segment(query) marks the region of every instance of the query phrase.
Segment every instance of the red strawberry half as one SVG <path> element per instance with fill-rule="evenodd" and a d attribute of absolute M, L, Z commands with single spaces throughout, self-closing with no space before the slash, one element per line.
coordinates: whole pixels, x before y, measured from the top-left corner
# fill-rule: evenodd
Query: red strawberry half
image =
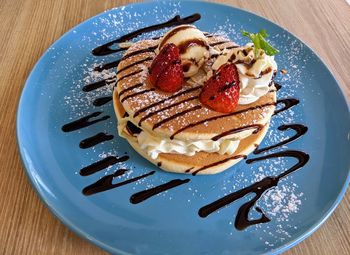
<path fill-rule="evenodd" d="M 240 83 L 237 69 L 235 65 L 231 63 L 228 63 L 221 66 L 207 81 L 204 85 L 199 98 L 201 103 L 216 111 L 224 113 L 232 113 L 238 104 L 239 94 L 240 88 L 239 83 Z"/>
<path fill-rule="evenodd" d="M 183 78 L 183 74 L 180 56 L 178 47 L 174 44 L 170 43 L 172 44 L 167 44 L 163 47 L 159 53 L 153 61 L 150 68 L 150 72 L 149 79 L 152 84 L 156 87 L 163 91 L 168 92 L 174 92 L 179 90 L 182 88 Z"/>

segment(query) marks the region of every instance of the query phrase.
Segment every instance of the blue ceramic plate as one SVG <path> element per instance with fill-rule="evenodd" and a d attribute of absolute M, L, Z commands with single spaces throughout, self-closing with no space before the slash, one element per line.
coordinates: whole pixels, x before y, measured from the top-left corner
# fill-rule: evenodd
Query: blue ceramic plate
<path fill-rule="evenodd" d="M 349 143 L 349 108 L 334 77 L 315 53 L 293 35 L 267 20 L 248 12 L 222 5 L 196 2 L 170 2 L 166 1 L 131 5 L 110 10 L 88 20 L 69 31 L 50 47 L 36 65 L 26 83 L 18 108 L 17 131 L 19 148 L 29 178 L 43 201 L 62 222 L 78 234 L 111 253 L 120 254 L 246 254 L 279 253 L 285 251 L 308 236 L 322 224 L 335 208 L 344 194 L 349 181 L 350 148 Z M 260 180 L 265 176 L 278 175 L 296 162 L 294 158 L 276 158 L 248 165 L 243 161 L 221 174 L 210 176 L 195 176 L 179 175 L 163 172 L 134 152 L 127 142 L 116 135 L 116 122 L 111 101 L 99 107 L 92 104 L 96 98 L 111 95 L 113 84 L 88 92 L 83 92 L 82 87 L 86 84 L 110 75 L 113 69 L 103 74 L 91 71 L 93 66 L 119 59 L 122 53 L 112 54 L 104 57 L 92 56 L 91 49 L 139 28 L 168 20 L 176 15 L 186 16 L 199 12 L 203 16 L 195 23 L 200 29 L 213 33 L 221 33 L 240 43 L 247 43 L 247 39 L 240 36 L 240 30 L 257 31 L 264 27 L 270 34 L 269 41 L 281 51 L 275 58 L 280 68 L 289 71 L 283 75 L 279 73 L 275 78 L 282 86 L 277 98 L 293 97 L 300 100 L 299 104 L 273 118 L 269 131 L 261 146 L 270 145 L 292 135 L 293 131 L 280 131 L 276 128 L 283 124 L 297 123 L 305 125 L 309 128 L 308 132 L 298 140 L 275 150 L 302 150 L 310 155 L 310 160 L 304 167 L 282 180 L 277 186 L 266 193 L 257 203 L 271 221 L 264 224 L 253 225 L 241 232 L 234 227 L 235 217 L 240 206 L 253 197 L 249 195 L 204 218 L 198 217 L 198 210 L 205 205 Z M 130 169 L 122 176 L 116 177 L 113 182 L 121 182 L 154 170 L 155 174 L 123 186 L 90 196 L 82 195 L 82 189 L 121 168 Z M 162 193 L 138 204 L 130 204 L 129 199 L 132 194 L 161 184 L 176 178 L 191 178 L 190 182 Z M 110 155 L 122 156 L 126 154 L 131 158 L 88 176 L 81 176 L 78 170 Z M 65 124 L 96 111 L 102 111 L 100 117 L 109 114 L 110 118 L 72 132 L 63 132 L 61 128 Z M 101 132 L 115 135 L 113 139 L 86 149 L 79 148 L 80 141 Z M 138 39 L 162 34 L 164 30 L 141 35 Z M 260 217 L 253 209 L 250 218 Z"/>

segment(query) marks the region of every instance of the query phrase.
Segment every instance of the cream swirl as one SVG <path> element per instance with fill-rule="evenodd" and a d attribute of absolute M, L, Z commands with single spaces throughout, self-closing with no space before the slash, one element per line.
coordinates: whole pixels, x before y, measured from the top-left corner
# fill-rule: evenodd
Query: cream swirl
<path fill-rule="evenodd" d="M 192 25 L 182 25 L 176 27 L 169 31 L 161 38 L 157 51 L 158 53 L 162 48 L 163 46 L 169 43 L 172 43 L 179 47 L 180 55 L 184 73 L 184 77 L 190 77 L 196 74 L 205 61 L 209 58 L 209 47 L 207 39 L 203 32 L 198 29 Z"/>
<path fill-rule="evenodd" d="M 254 52 L 254 48 L 252 44 L 247 44 L 247 45 L 229 50 L 225 49 L 212 65 L 212 70 L 217 70 L 222 65 L 228 62 L 234 63 L 237 67 L 240 81 L 240 91 L 239 104 L 249 104 L 254 102 L 264 95 L 268 93 L 270 84 L 272 80 L 274 73 L 277 69 L 277 64 L 274 59 L 274 56 L 269 56 L 262 50 L 260 48 L 255 56 Z"/>
<path fill-rule="evenodd" d="M 239 141 L 236 136 L 228 136 L 227 139 L 221 139 L 214 141 L 209 139 L 205 140 L 183 140 L 166 138 L 154 135 L 146 131 L 141 128 L 142 131 L 137 135 L 133 135 L 128 132 L 126 128 L 127 123 L 131 119 L 128 117 L 121 119 L 118 123 L 118 132 L 120 136 L 126 138 L 131 135 L 136 137 L 137 141 L 139 145 L 152 159 L 156 159 L 160 153 L 174 153 L 192 156 L 197 152 L 202 151 L 211 153 L 216 152 L 222 155 L 227 154 L 231 155 L 235 152 L 239 145 Z M 244 137 L 248 135 L 247 133 L 243 133 Z"/>
<path fill-rule="evenodd" d="M 196 152 L 202 151 L 210 153 L 218 152 L 221 155 L 228 154 L 230 155 L 234 153 L 238 147 L 239 143 L 239 140 L 234 140 L 224 139 L 215 141 L 211 140 L 182 140 L 165 138 L 153 135 L 146 131 L 142 131 L 137 137 L 137 141 L 140 146 L 152 159 L 156 159 L 160 153 L 173 153 L 191 156 L 195 155 Z"/>

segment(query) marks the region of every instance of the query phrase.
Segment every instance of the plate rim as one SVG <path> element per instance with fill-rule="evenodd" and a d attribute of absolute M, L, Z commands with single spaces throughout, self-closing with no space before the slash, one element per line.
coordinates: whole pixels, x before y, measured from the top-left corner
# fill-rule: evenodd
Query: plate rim
<path fill-rule="evenodd" d="M 29 89 L 29 83 L 37 69 L 39 64 L 51 48 L 71 33 L 78 27 L 95 19 L 111 11 L 116 10 L 122 12 L 124 7 L 129 6 L 139 6 L 153 4 L 157 3 L 157 0 L 144 1 L 146 2 L 131 3 L 126 5 L 122 5 L 105 10 L 75 25 L 57 39 L 45 50 L 32 68 L 25 82 L 21 92 L 21 95 L 18 101 L 16 115 L 16 141 L 19 152 L 21 163 L 33 189 L 45 206 L 63 225 L 80 237 L 108 252 L 115 254 L 129 254 L 98 240 L 82 230 L 62 214 L 52 205 L 48 202 L 44 193 L 40 191 L 39 185 L 37 184 L 24 155 L 25 153 L 21 144 L 21 136 L 19 128 L 20 116 L 23 106 L 23 101 L 26 94 Z M 320 226 L 326 222 L 338 206 L 344 197 L 345 194 L 350 183 L 350 169 L 349 167 L 347 176 L 336 198 L 326 212 L 324 212 L 323 216 L 299 236 L 279 247 L 266 252 L 263 254 L 280 254 L 290 249 L 303 241 L 314 233 Z M 327 69 L 331 77 L 335 81 L 338 92 L 345 102 L 347 106 L 348 113 L 350 116 L 350 104 L 345 95 L 345 88 L 342 87 L 336 78 L 333 72 L 319 55 L 306 43 L 293 33 L 272 21 L 251 11 L 223 3 L 209 2 L 201 0 L 186 0 L 180 1 L 172 0 L 166 2 L 192 3 L 199 2 L 206 5 L 216 5 L 228 7 L 238 11 L 248 13 L 253 16 L 260 18 L 272 24 L 291 35 L 308 49 L 315 57 L 319 59 L 320 64 Z"/>

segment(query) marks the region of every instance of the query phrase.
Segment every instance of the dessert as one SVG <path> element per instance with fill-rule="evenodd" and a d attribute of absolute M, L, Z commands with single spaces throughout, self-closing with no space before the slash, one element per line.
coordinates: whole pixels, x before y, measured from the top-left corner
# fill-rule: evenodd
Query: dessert
<path fill-rule="evenodd" d="M 159 39 L 153 39 L 136 42 L 127 50 L 118 66 L 117 83 L 113 96 L 114 107 L 118 120 L 118 131 L 120 136 L 124 137 L 139 154 L 166 171 L 197 174 L 212 174 L 220 172 L 235 164 L 255 149 L 264 137 L 275 109 L 276 101 L 276 89 L 273 82 L 273 76 L 277 69 L 273 56 L 268 55 L 269 47 L 259 48 L 252 44 L 240 46 L 229 40 L 220 36 L 206 34 L 191 25 L 182 25 L 172 29 Z M 265 34 L 261 32 L 257 34 L 245 34 L 250 37 L 259 36 L 263 39 Z"/>
<path fill-rule="evenodd" d="M 284 87 L 273 81 L 277 66 L 272 56 L 278 52 L 264 39 L 268 36 L 264 30 L 254 34 L 243 31 L 243 35 L 249 37 L 253 43 L 240 47 L 227 39 L 204 33 L 192 26 L 185 25 L 169 31 L 167 41 L 165 35 L 159 40 L 149 40 L 137 43 L 120 59 L 94 67 L 94 72 L 100 72 L 105 79 L 86 84 L 81 90 L 88 93 L 115 82 L 114 71 L 111 76 L 105 77 L 104 70 L 114 68 L 120 63 L 118 70 L 118 81 L 121 86 L 114 91 L 114 104 L 119 121 L 119 132 L 142 154 L 151 161 L 166 170 L 196 174 L 219 172 L 243 158 L 253 147 L 257 147 L 249 158 L 245 162 L 250 165 L 261 161 L 270 162 L 270 174 L 271 167 L 280 162 L 280 158 L 297 160 L 288 169 L 273 169 L 272 175 L 265 176 L 265 168 L 258 171 L 264 171 L 264 177 L 254 174 L 252 184 L 250 178 L 243 179 L 250 184 L 238 190 L 229 191 L 219 198 L 199 208 L 198 215 L 204 218 L 249 194 L 255 194 L 240 206 L 236 215 L 234 225 L 238 231 L 257 224 L 270 222 L 269 218 L 256 201 L 266 202 L 266 195 L 274 196 L 274 192 L 266 192 L 279 186 L 279 181 L 299 170 L 309 161 L 310 156 L 303 151 L 283 148 L 286 144 L 291 143 L 307 133 L 309 127 L 295 123 L 284 123 L 277 128 L 278 132 L 293 131 L 294 135 L 287 137 L 276 137 L 266 147 L 258 148 L 258 143 L 264 136 L 268 126 L 271 110 L 254 113 L 254 111 L 279 106 L 272 114 L 277 115 L 299 104 L 299 99 L 291 97 L 275 99 L 276 91 Z M 113 165 L 117 165 L 112 172 L 107 171 L 100 177 L 83 188 L 82 193 L 87 196 L 119 188 L 146 179 L 151 179 L 152 185 L 130 196 L 130 203 L 137 204 L 145 201 L 159 194 L 183 185 L 196 185 L 191 178 L 182 176 L 157 184 L 159 177 L 157 171 L 141 169 L 135 172 L 122 163 L 132 159 L 125 150 L 118 155 L 113 152 L 98 154 L 99 160 L 82 167 L 79 172 L 81 176 L 91 176 Z M 128 41 L 144 33 L 171 26 L 192 23 L 201 18 L 198 13 L 187 17 L 176 16 L 166 22 L 139 29 L 95 48 L 92 52 L 96 57 L 127 50 L 128 46 L 133 44 Z M 63 125 L 62 132 L 72 132 L 107 120 L 111 117 L 101 110 L 86 114 Z M 79 146 L 82 150 L 113 139 L 114 136 L 105 132 L 100 132 L 81 141 Z M 111 95 L 96 98 L 92 103 L 96 108 L 113 100 Z M 291 197 L 286 207 L 297 209 L 298 200 Z M 277 195 L 279 202 L 272 211 L 276 208 L 286 214 Z M 261 215 L 257 218 L 250 218 L 253 209 Z M 137 105 L 131 102 L 129 107 L 123 101 L 137 99 Z M 243 176 L 239 173 L 235 182 L 239 182 Z M 148 118 L 159 118 L 148 124 Z M 144 97 L 138 98 L 141 94 L 153 93 Z M 163 127 L 164 123 L 168 123 L 168 131 Z M 198 111 L 193 115 L 185 116 L 193 111 Z M 115 48 L 115 43 L 119 43 L 120 48 Z M 253 173 L 245 171 L 249 177 Z M 175 125 L 181 128 L 175 130 Z M 285 74 L 287 70 L 280 70 Z M 187 164 L 188 169 L 183 170 Z"/>

